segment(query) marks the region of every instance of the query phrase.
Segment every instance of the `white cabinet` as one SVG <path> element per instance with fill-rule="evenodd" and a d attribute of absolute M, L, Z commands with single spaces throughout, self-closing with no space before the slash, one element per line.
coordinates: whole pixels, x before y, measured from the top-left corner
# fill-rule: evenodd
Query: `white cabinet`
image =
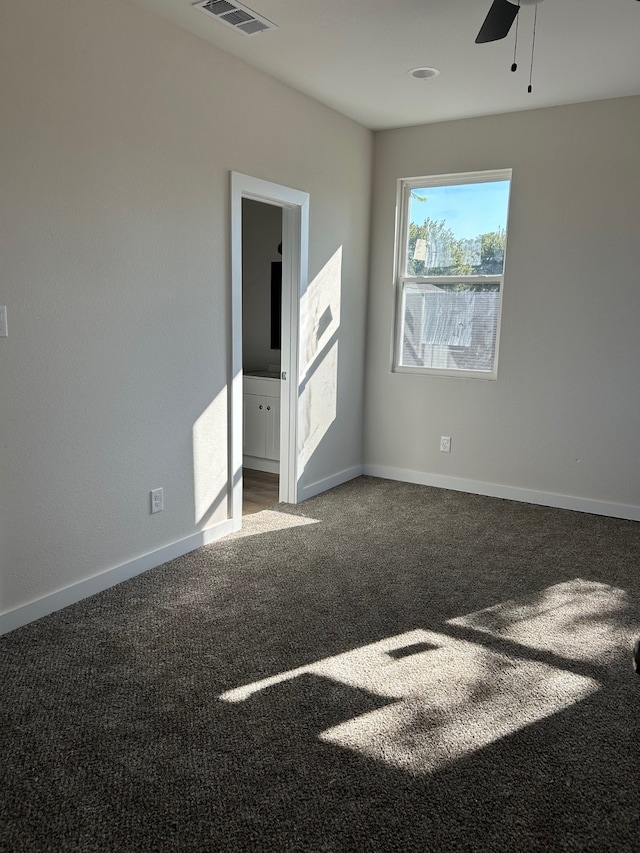
<path fill-rule="evenodd" d="M 243 465 L 259 470 L 277 472 L 279 468 L 280 444 L 280 379 L 245 376 L 244 381 L 243 406 Z"/>
<path fill-rule="evenodd" d="M 245 455 L 274 459 L 279 459 L 280 418 L 280 398 L 263 395 L 245 394 L 243 395 L 244 411 L 244 446 L 243 451 Z"/>

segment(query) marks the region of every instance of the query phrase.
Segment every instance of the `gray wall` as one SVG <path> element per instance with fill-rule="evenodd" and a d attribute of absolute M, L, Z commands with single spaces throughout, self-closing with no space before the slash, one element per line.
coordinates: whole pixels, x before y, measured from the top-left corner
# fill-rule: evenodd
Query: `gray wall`
<path fill-rule="evenodd" d="M 640 518 L 640 394 L 638 388 L 640 369 L 638 226 L 640 219 L 640 98 L 627 98 L 376 133 L 365 413 L 365 465 L 370 472 L 478 491 L 554 502 L 553 494 L 577 498 L 576 507 L 626 514 L 625 504 Z M 399 177 L 452 173 L 512 167 L 513 171 L 498 379 L 493 381 L 394 374 L 390 372 L 393 301 L 392 280 L 396 184 Z M 452 435 L 452 454 L 439 453 L 439 436 Z"/>
<path fill-rule="evenodd" d="M 334 366 L 336 414 L 309 456 L 302 482 L 310 483 L 361 463 L 363 365 L 372 133 L 140 8 L 110 0 L 57 0 L 54 4 L 3 3 L 0 36 L 1 193 L 0 230 L 2 237 L 0 304 L 7 304 L 10 336 L 0 340 L 0 508 L 2 512 L 0 612 L 5 612 L 184 539 L 226 518 L 230 262 L 230 169 L 311 193 L 309 279 L 311 283 L 341 249 L 339 354 Z M 149 514 L 149 490 L 161 486 L 165 492 L 165 512 Z"/>
<path fill-rule="evenodd" d="M 271 263 L 283 260 L 277 249 L 282 240 L 282 208 L 244 198 L 242 205 L 242 250 L 243 360 L 243 370 L 266 370 L 269 364 L 281 364 L 281 349 L 271 349 Z"/>
<path fill-rule="evenodd" d="M 10 336 L 0 342 L 0 614 L 186 539 L 226 518 L 229 350 L 229 171 L 233 170 L 310 192 L 310 267 L 301 344 L 308 371 L 300 442 L 306 462 L 302 485 L 309 486 L 359 465 L 363 458 L 370 472 L 539 499 L 561 494 L 596 509 L 640 508 L 640 478 L 637 443 L 640 427 L 637 234 L 640 217 L 640 97 L 378 133 L 371 207 L 372 133 L 139 8 L 110 0 L 61 0 L 43 5 L 4 3 L 0 38 L 1 192 L 0 304 L 7 304 Z M 391 374 L 392 276 L 396 178 L 504 167 L 514 170 L 498 381 L 493 382 Z M 365 321 L 370 213 L 372 209 L 371 267 L 365 385 Z M 166 511 L 149 515 L 149 489 L 164 486 Z M 438 453 L 440 434 L 454 438 L 450 456 Z"/>

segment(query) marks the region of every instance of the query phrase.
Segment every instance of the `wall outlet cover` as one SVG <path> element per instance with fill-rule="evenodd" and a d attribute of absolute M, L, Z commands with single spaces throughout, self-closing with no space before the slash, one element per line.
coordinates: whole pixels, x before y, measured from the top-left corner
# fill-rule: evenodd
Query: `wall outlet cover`
<path fill-rule="evenodd" d="M 163 500 L 163 487 L 152 490 L 150 494 L 151 498 L 151 514 L 163 511 L 164 507 Z"/>

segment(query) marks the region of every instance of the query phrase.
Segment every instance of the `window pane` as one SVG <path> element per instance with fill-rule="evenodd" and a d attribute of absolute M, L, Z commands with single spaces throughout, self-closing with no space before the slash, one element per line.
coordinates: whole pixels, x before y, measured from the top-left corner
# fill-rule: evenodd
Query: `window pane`
<path fill-rule="evenodd" d="M 510 181 L 498 181 L 410 189 L 406 266 L 406 275 L 411 277 L 478 275 L 502 275 L 503 270 L 509 188 Z"/>
<path fill-rule="evenodd" d="M 500 302 L 500 283 L 473 284 L 458 282 L 445 285 L 407 283 L 404 287 L 404 297 L 402 301 L 402 342 L 400 366 L 483 372 L 493 372 Z"/>

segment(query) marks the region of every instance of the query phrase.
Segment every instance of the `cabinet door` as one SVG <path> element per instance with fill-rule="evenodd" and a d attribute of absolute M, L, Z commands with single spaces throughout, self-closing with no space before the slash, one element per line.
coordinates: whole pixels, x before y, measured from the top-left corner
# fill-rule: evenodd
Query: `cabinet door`
<path fill-rule="evenodd" d="M 265 455 L 267 459 L 279 460 L 280 456 L 280 398 L 272 397 L 265 397 L 265 411 L 266 415 L 265 420 L 266 427 L 265 444 Z"/>
<path fill-rule="evenodd" d="M 243 451 L 245 455 L 264 458 L 265 454 L 265 397 L 251 394 L 243 394 L 243 423 L 244 427 L 243 446 Z"/>

